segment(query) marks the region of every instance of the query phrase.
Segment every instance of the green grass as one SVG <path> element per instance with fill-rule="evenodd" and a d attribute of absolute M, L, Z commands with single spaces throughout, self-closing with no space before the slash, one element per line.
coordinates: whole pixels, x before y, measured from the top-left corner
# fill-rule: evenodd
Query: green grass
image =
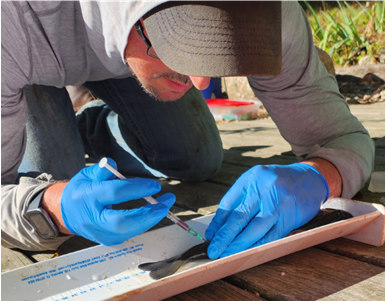
<path fill-rule="evenodd" d="M 337 2 L 338 6 L 330 9 L 320 9 L 316 12 L 309 2 L 303 1 L 307 8 L 306 10 L 313 32 L 315 45 L 328 53 L 336 66 L 349 66 L 357 64 L 360 59 L 365 55 L 369 55 L 374 62 L 379 60 L 381 50 L 385 47 L 385 1 L 369 1 L 367 6 L 359 2 L 355 2 L 351 5 L 347 2 Z"/>

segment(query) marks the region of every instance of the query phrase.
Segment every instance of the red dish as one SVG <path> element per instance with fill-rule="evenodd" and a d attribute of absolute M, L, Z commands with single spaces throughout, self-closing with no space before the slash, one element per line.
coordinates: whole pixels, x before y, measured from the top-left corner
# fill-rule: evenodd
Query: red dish
<path fill-rule="evenodd" d="M 238 101 L 226 99 L 220 99 L 216 98 L 218 99 L 207 99 L 206 101 L 209 107 L 215 107 L 232 106 L 236 107 L 240 106 L 251 105 L 256 104 L 252 101 Z"/>

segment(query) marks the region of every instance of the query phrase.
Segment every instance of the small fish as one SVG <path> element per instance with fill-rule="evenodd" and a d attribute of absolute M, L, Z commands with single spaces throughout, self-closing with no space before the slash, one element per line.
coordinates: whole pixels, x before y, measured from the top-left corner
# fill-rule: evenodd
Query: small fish
<path fill-rule="evenodd" d="M 178 255 L 162 261 L 145 263 L 139 265 L 138 268 L 145 271 L 150 271 L 150 277 L 155 280 L 158 280 L 176 273 L 179 269 L 191 261 L 196 261 L 210 258 L 207 255 L 207 249 L 210 243 L 206 241 L 205 242 L 197 245 Z M 306 224 L 291 232 L 289 235 L 291 235 L 316 228 L 331 223 L 350 218 L 353 216 L 349 213 L 343 210 L 325 209 L 324 210 L 320 210 L 316 217 Z"/>
<path fill-rule="evenodd" d="M 317 215 L 310 221 L 304 225 L 292 231 L 289 235 L 291 235 L 309 230 L 326 225 L 332 223 L 343 220 L 354 217 L 348 212 L 343 210 L 328 209 L 324 209 L 319 211 Z"/>
<path fill-rule="evenodd" d="M 150 277 L 155 280 L 174 274 L 178 269 L 188 262 L 193 260 L 195 261 L 205 259 L 210 259 L 207 255 L 207 249 L 210 243 L 206 241 L 205 242 L 197 245 L 189 249 L 181 254 L 162 261 L 139 264 L 138 268 L 145 271 L 150 271 Z"/>

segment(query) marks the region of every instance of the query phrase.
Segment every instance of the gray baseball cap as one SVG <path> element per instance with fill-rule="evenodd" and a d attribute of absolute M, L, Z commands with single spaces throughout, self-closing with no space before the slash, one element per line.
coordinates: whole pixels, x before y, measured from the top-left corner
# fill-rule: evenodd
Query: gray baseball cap
<path fill-rule="evenodd" d="M 273 1 L 268 2 L 256 1 L 186 1 L 178 2 L 172 1 L 157 6 L 143 17 L 145 28 L 154 49 L 160 59 L 171 69 L 184 75 L 212 77 L 261 75 L 276 76 L 281 73 L 282 59 L 281 32 L 281 2 Z"/>

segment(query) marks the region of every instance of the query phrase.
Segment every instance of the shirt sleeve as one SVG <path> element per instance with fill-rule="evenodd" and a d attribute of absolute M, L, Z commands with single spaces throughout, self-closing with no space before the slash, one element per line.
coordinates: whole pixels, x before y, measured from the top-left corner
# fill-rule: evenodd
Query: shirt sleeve
<path fill-rule="evenodd" d="M 328 73 L 320 60 L 313 44 L 312 33 L 306 16 L 299 4 L 295 2 L 290 1 L 282 3 L 282 72 L 278 77 L 254 76 L 248 78 L 251 87 L 255 94 L 262 102 L 285 140 L 289 142 L 293 151 L 300 160 L 316 157 L 324 158 L 334 164 L 339 171 L 343 181 L 342 197 L 351 198 L 364 184 L 369 177 L 373 167 L 375 149 L 374 144 L 367 131 L 356 117 L 352 115 L 344 98 L 339 91 L 336 79 Z"/>
<path fill-rule="evenodd" d="M 56 239 L 41 239 L 24 216 L 29 204 L 37 193 L 47 187 L 51 183 L 42 180 L 29 178 L 22 178 L 19 185 L 14 184 L 17 176 L 19 167 L 24 155 L 26 143 L 26 133 L 25 128 L 28 112 L 26 100 L 22 88 L 29 83 L 32 70 L 29 52 L 29 42 L 28 37 L 25 33 L 25 24 L 21 15 L 19 3 L 9 2 L 1 2 L 2 15 L 1 24 L 1 32 L 2 36 L 1 43 L 1 148 L 1 230 L 2 246 L 9 248 L 18 248 L 31 251 L 54 250 L 70 236 L 63 236 Z"/>
<path fill-rule="evenodd" d="M 25 150 L 26 140 L 25 126 L 27 121 L 27 104 L 24 96 L 22 90 L 25 85 L 29 83 L 29 79 L 31 72 L 28 51 L 28 40 L 25 33 L 22 20 L 19 17 L 19 6 L 11 2 L 3 2 L 1 5 L 2 12 L 1 25 L 1 35 L 2 33 L 1 45 L 2 49 L 1 54 L 1 150 L 2 154 L 1 159 L 1 172 L 2 184 L 13 184 L 17 175 L 17 170 L 20 164 Z"/>
<path fill-rule="evenodd" d="M 72 236 L 62 235 L 56 238 L 48 239 L 40 237 L 32 226 L 24 217 L 30 203 L 38 193 L 45 189 L 54 182 L 51 176 L 47 174 L 43 174 L 36 178 L 24 177 L 20 177 L 20 184 L 16 185 L 3 185 L 1 189 L 1 195 L 2 199 L 1 206 L 1 219 L 2 223 L 1 228 L 1 243 L 3 247 L 10 248 L 18 248 L 23 250 L 34 251 L 56 250 L 62 243 Z"/>

